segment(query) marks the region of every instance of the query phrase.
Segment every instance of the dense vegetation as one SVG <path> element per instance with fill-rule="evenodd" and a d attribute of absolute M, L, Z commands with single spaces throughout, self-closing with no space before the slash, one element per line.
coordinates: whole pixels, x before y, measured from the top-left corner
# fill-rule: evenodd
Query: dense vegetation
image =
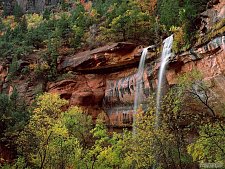
<path fill-rule="evenodd" d="M 16 75 L 16 67 L 18 60 L 25 59 L 28 55 L 37 51 L 43 51 L 38 59 L 40 64 L 36 65 L 32 65 L 25 68 L 24 72 L 33 71 L 37 72 L 37 77 L 43 77 L 47 80 L 55 80 L 58 73 L 56 69 L 57 60 L 61 50 L 70 49 L 74 52 L 85 49 L 92 49 L 110 42 L 124 41 L 128 41 L 140 44 L 152 45 L 153 44 L 160 44 L 165 35 L 175 33 L 175 41 L 173 45 L 174 51 L 177 52 L 188 49 L 196 40 L 198 27 L 193 25 L 200 12 L 206 9 L 208 0 L 199 0 L 195 1 L 187 0 L 182 1 L 176 0 L 157 0 L 151 1 L 147 0 L 143 1 L 137 0 L 113 0 L 109 1 L 99 0 L 95 0 L 91 3 L 84 3 L 80 1 L 69 0 L 71 1 L 63 1 L 53 12 L 47 9 L 39 14 L 23 14 L 21 8 L 17 5 L 14 6 L 13 11 L 9 12 L 3 7 L 5 3 L 1 3 L 3 11 L 0 13 L 2 16 L 0 19 L 0 59 L 6 59 L 11 62 L 13 67 L 11 76 Z"/>
<path fill-rule="evenodd" d="M 198 72 L 191 72 L 181 77 L 177 86 L 171 88 L 165 96 L 161 105 L 161 109 L 160 124 L 156 126 L 154 94 L 150 97 L 148 110 L 145 114 L 140 110 L 136 117 L 135 129 L 135 133 L 124 130 L 123 134 L 115 133 L 108 133 L 105 121 L 105 117 L 104 113 L 99 115 L 95 125 L 94 124 L 91 117 L 86 114 L 78 107 L 72 107 L 67 110 L 64 109 L 68 102 L 55 94 L 44 93 L 36 98 L 35 104 L 27 110 L 17 104 L 16 99 L 16 92 L 9 97 L 1 94 L 1 119 L 2 131 L 1 142 L 16 151 L 17 156 L 13 164 L 6 164 L 1 167 L 6 168 L 94 168 L 102 169 L 109 168 L 148 168 L 154 166 L 158 168 L 192 168 L 199 163 L 206 162 L 213 162 L 219 165 L 224 164 L 225 138 L 224 119 L 223 104 L 219 105 L 217 100 L 217 105 L 211 104 L 216 100 L 211 96 L 207 86 L 202 80 Z M 198 138 L 194 135 L 198 133 Z"/>
<path fill-rule="evenodd" d="M 28 66 L 23 72 L 34 71 L 37 73 L 37 77 L 43 77 L 47 80 L 55 80 L 58 73 L 56 69 L 57 60 L 61 50 L 70 49 L 74 52 L 85 49 L 92 49 L 111 42 L 124 41 L 128 41 L 140 44 L 152 45 L 161 43 L 162 39 L 167 35 L 174 33 L 175 37 L 175 41 L 173 45 L 173 51 L 178 52 L 188 49 L 192 43 L 194 44 L 199 33 L 195 21 L 199 14 L 201 12 L 207 8 L 208 0 L 164 0 L 152 1 L 146 0 L 142 1 L 138 0 L 112 0 L 108 1 L 102 0 L 95 0 L 91 3 L 83 3 L 82 1 L 71 0 L 63 2 L 54 9 L 54 12 L 47 9 L 39 14 L 23 14 L 21 8 L 16 4 L 12 11 L 7 11 L 4 7 L 4 1 L 0 1 L 2 12 L 0 12 L 0 58 L 11 62 L 13 67 L 11 76 L 16 75 L 17 62 L 21 59 L 25 59 L 28 55 L 37 51 L 43 51 L 38 59 L 40 64 Z"/>
<path fill-rule="evenodd" d="M 149 99 L 148 111 L 144 114 L 141 109 L 136 118 L 135 133 L 124 130 L 122 134 L 108 132 L 104 113 L 100 114 L 96 122 L 81 109 L 77 107 L 72 107 L 67 110 L 68 102 L 55 94 L 43 93 L 37 96 L 33 104 L 28 106 L 19 98 L 15 86 L 11 96 L 0 93 L 0 150 L 9 151 L 15 155 L 9 159 L 0 159 L 0 167 L 16 169 L 29 168 L 53 169 L 76 168 L 95 168 L 99 169 L 116 168 L 171 168 L 175 169 L 192 168 L 199 163 L 208 162 L 213 162 L 218 164 L 225 163 L 225 150 L 224 107 L 210 95 L 210 91 L 197 72 L 192 72 L 181 77 L 179 83 L 167 92 L 161 106 L 162 117 L 155 117 L 155 97 L 153 93 Z M 164 37 L 174 32 L 175 40 L 173 49 L 176 53 L 187 49 L 196 42 L 198 35 L 197 28 L 194 23 L 200 12 L 206 9 L 208 0 L 98 0 L 93 0 L 92 5 L 70 0 L 62 2 L 54 11 L 45 10 L 40 14 L 23 14 L 19 6 L 15 6 L 13 12 L 2 11 L 0 21 L 0 59 L 10 63 L 8 81 L 12 80 L 20 73 L 35 72 L 35 78 L 41 78 L 47 80 L 54 80 L 58 77 L 57 62 L 61 49 L 70 49 L 74 52 L 85 49 L 92 49 L 110 42 L 125 41 L 148 45 L 160 44 Z M 31 54 L 41 50 L 38 64 L 31 64 L 22 70 L 18 70 L 19 60 L 24 60 Z M 160 124 L 156 127 L 156 118 L 160 118 Z"/>
<path fill-rule="evenodd" d="M 109 42 L 120 41 L 131 41 L 142 44 L 152 44 L 159 43 L 159 37 L 164 33 L 168 33 L 175 30 L 180 30 L 181 35 L 180 35 L 183 40 L 183 46 L 191 44 L 195 39 L 192 38 L 197 28 L 193 24 L 195 19 L 200 12 L 206 9 L 207 0 L 198 0 L 194 1 L 186 0 L 182 1 L 176 0 L 143 1 L 135 0 L 113 0 L 109 1 L 99 0 L 94 0 L 92 5 L 82 5 L 81 3 L 72 1 L 66 2 L 59 6 L 57 12 L 51 13 L 52 12 L 47 10 L 40 14 L 29 14 L 23 15 L 19 6 L 18 5 L 14 7 L 13 15 L 6 16 L 8 14 L 2 11 L 3 18 L 0 19 L 0 30 L 1 34 L 0 41 L 0 57 L 23 57 L 30 53 L 35 49 L 46 48 L 52 47 L 57 49 L 63 46 L 65 46 L 77 49 L 84 47 L 93 48 Z"/>

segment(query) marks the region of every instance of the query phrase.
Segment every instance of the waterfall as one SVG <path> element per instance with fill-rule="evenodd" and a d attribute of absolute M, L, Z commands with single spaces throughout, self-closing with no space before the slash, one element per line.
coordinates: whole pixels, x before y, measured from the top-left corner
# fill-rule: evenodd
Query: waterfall
<path fill-rule="evenodd" d="M 133 124 L 135 124 L 135 115 L 137 112 L 137 110 L 140 105 L 143 101 L 144 94 L 143 85 L 144 81 L 143 83 L 143 77 L 145 66 L 145 62 L 148 51 L 149 48 L 153 48 L 156 46 L 152 45 L 154 46 L 150 46 L 143 49 L 141 57 L 139 64 L 137 73 L 135 74 L 136 80 L 135 92 L 134 105 L 134 109 Z M 133 126 L 133 131 L 135 134 L 135 126 Z"/>
<path fill-rule="evenodd" d="M 138 70 L 136 74 L 136 85 L 135 90 L 134 107 L 134 112 L 135 114 L 137 110 L 139 105 L 140 105 L 142 101 L 143 91 L 143 77 L 145 65 L 145 62 L 148 50 L 149 47 L 145 48 L 144 48 L 142 52 L 141 58 L 139 63 Z"/>
<path fill-rule="evenodd" d="M 160 107 L 162 94 L 163 83 L 165 79 L 165 74 L 166 68 L 168 64 L 169 60 L 172 55 L 172 50 L 171 52 L 173 40 L 173 35 L 169 36 L 171 37 L 166 38 L 163 42 L 163 48 L 161 56 L 160 71 L 159 69 L 158 80 L 157 94 L 156 107 L 156 126 L 160 125 L 159 124 Z"/>

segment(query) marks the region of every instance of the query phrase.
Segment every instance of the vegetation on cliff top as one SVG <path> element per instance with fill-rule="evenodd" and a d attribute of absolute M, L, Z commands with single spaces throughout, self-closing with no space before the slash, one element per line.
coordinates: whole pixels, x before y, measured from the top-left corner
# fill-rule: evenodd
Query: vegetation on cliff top
<path fill-rule="evenodd" d="M 122 41 L 129 41 L 138 44 L 152 45 L 153 44 L 159 45 L 164 37 L 174 32 L 174 37 L 175 41 L 173 45 L 173 50 L 177 52 L 188 49 L 196 40 L 195 35 L 198 28 L 195 24 L 195 19 L 201 12 L 207 8 L 208 0 L 157 0 L 151 1 L 147 0 L 143 1 L 137 0 L 112 0 L 108 1 L 102 0 L 97 0 L 86 2 L 75 0 L 64 1 L 51 11 L 47 8 L 43 13 L 36 14 L 29 13 L 23 14 L 20 6 L 15 5 L 13 11 L 10 13 L 4 11 L 6 3 L 0 3 L 3 10 L 0 14 L 0 58 L 7 59 L 12 65 L 16 65 L 20 59 L 26 59 L 29 54 L 39 51 L 44 51 L 37 59 L 40 64 L 27 66 L 24 72 L 31 71 L 35 71 L 38 77 L 43 77 L 48 80 L 55 80 L 58 74 L 56 67 L 58 58 L 61 54 L 60 51 L 68 51 L 67 54 L 83 50 L 92 49 L 108 43 Z M 15 75 L 16 70 L 12 70 L 11 75 Z"/>
<path fill-rule="evenodd" d="M 115 0 L 109 1 L 99 0 L 95 0 L 91 3 L 84 4 L 79 1 L 70 1 L 66 1 L 56 8 L 58 9 L 53 12 L 47 10 L 40 14 L 27 14 L 23 15 L 19 6 L 15 5 L 13 13 L 15 15 L 8 15 L 3 12 L 0 21 L 0 57 L 24 57 L 35 49 L 47 48 L 52 39 L 58 40 L 57 48 L 64 47 L 70 47 L 75 49 L 86 48 L 94 48 L 109 42 L 122 41 L 130 41 L 141 44 L 152 44 L 159 43 L 163 34 L 167 34 L 172 31 L 175 26 L 178 29 L 182 29 L 182 33 L 183 45 L 190 44 L 194 41 L 193 36 L 197 28 L 194 25 L 195 19 L 199 13 L 206 9 L 206 7 L 208 0 L 193 1 L 187 0 L 182 1 L 176 0 L 165 0 L 151 1 L 145 0 L 143 3 L 138 0 Z"/>

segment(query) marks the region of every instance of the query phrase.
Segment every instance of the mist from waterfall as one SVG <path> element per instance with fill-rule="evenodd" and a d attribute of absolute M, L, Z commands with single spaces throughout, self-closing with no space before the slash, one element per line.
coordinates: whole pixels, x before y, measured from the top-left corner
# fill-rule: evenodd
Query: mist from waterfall
<path fill-rule="evenodd" d="M 163 85 L 165 78 L 165 73 L 169 60 L 172 55 L 172 50 L 171 52 L 173 40 L 173 35 L 171 35 L 163 41 L 163 48 L 161 56 L 160 71 L 159 69 L 158 80 L 157 94 L 156 103 L 156 126 L 160 125 L 159 124 L 159 120 L 160 110 L 161 103 L 162 91 Z"/>

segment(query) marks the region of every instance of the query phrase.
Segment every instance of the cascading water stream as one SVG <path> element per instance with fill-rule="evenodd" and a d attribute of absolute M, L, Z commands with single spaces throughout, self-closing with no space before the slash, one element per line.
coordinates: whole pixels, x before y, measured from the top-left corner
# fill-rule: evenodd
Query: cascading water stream
<path fill-rule="evenodd" d="M 159 121 L 160 109 L 161 103 L 162 91 L 163 85 L 165 78 L 165 73 L 167 65 L 168 65 L 169 59 L 172 55 L 172 50 L 171 52 L 173 40 L 173 35 L 169 36 L 171 37 L 166 38 L 163 42 L 163 48 L 161 56 L 161 61 L 160 68 L 158 76 L 158 83 L 157 92 L 156 109 L 156 127 L 160 126 L 159 125 Z"/>
<path fill-rule="evenodd" d="M 139 105 L 140 105 L 142 101 L 143 92 L 142 88 L 143 90 L 143 75 L 145 66 L 145 62 L 148 50 L 149 47 L 145 48 L 144 48 L 142 52 L 141 58 L 139 64 L 138 70 L 136 74 L 136 85 L 135 90 L 134 107 L 134 112 L 136 113 L 137 110 Z"/>
<path fill-rule="evenodd" d="M 134 106 L 133 123 L 135 125 L 135 116 L 137 112 L 138 108 L 142 102 L 143 100 L 144 91 L 143 90 L 143 77 L 145 66 L 145 62 L 148 51 L 149 48 L 153 48 L 155 46 L 150 46 L 145 48 L 144 48 L 142 52 L 141 58 L 139 64 L 138 70 L 135 76 L 136 76 L 136 84 L 135 91 Z M 135 133 L 135 127 L 134 125 L 133 128 L 133 133 Z"/>

